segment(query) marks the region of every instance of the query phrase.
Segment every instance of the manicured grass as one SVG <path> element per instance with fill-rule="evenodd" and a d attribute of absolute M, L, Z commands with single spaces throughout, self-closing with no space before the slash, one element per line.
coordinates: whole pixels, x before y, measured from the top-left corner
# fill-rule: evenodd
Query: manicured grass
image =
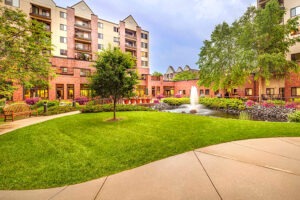
<path fill-rule="evenodd" d="M 117 114 L 124 120 L 116 122 L 110 122 L 104 121 L 112 117 L 112 113 L 82 114 L 60 118 L 14 131 L 0 136 L 0 189 L 30 189 L 54 187 L 83 182 L 129 169 L 160 159 L 209 145 L 230 141 L 251 138 L 289 136 L 300 136 L 300 124 L 292 123 L 277 123 L 215 118 L 190 115 L 155 112 L 125 112 Z"/>

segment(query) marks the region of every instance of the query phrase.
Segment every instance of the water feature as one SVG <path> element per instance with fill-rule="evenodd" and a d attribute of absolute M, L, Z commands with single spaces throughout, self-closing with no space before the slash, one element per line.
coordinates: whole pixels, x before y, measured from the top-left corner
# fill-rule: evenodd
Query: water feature
<path fill-rule="evenodd" d="M 228 118 L 238 118 L 238 116 L 226 113 L 220 111 L 214 110 L 207 108 L 203 105 L 199 104 L 199 98 L 197 90 L 198 89 L 194 86 L 192 86 L 191 89 L 190 100 L 190 104 L 184 104 L 174 109 L 169 110 L 165 110 L 166 112 L 179 113 L 190 113 L 198 115 L 209 116 L 219 117 Z"/>

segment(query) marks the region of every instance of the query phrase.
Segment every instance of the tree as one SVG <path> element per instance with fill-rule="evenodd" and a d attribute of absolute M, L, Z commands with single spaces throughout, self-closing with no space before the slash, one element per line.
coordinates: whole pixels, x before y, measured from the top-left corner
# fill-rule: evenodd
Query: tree
<path fill-rule="evenodd" d="M 0 80 L 0 95 L 11 97 L 19 84 L 26 88 L 30 88 L 33 86 L 47 86 L 49 82 L 49 78 L 53 76 L 54 74 L 51 69 L 51 65 L 49 61 L 50 56 L 50 52 L 52 48 L 51 41 L 51 33 L 45 30 L 44 24 L 38 22 L 34 20 L 27 20 L 27 16 L 23 12 L 5 7 L 0 7 L 0 69 L 1 73 Z"/>
<path fill-rule="evenodd" d="M 152 73 L 152 76 L 157 76 L 155 77 L 163 76 L 163 74 L 159 72 L 156 71 Z"/>
<path fill-rule="evenodd" d="M 200 53 L 198 63 L 200 72 L 200 79 L 199 83 L 208 86 L 212 86 L 216 90 L 222 88 L 230 88 L 244 84 L 250 75 L 255 75 L 255 79 L 260 81 L 259 85 L 262 86 L 262 79 L 269 80 L 275 76 L 276 78 L 284 76 L 292 71 L 297 71 L 298 67 L 297 63 L 285 59 L 290 47 L 293 46 L 300 38 L 289 37 L 290 33 L 298 28 L 298 18 L 289 19 L 286 24 L 282 22 L 285 12 L 280 6 L 277 0 L 271 0 L 266 5 L 264 9 L 260 8 L 250 7 L 248 9 L 242 17 L 231 25 L 224 23 L 215 27 L 210 40 L 205 41 Z M 260 90 L 259 95 L 262 94 Z"/>
<path fill-rule="evenodd" d="M 109 47 L 109 48 L 99 53 L 95 66 L 97 72 L 91 76 L 91 87 L 95 92 L 96 95 L 107 98 L 107 97 L 111 97 L 113 100 L 114 108 L 113 120 L 116 120 L 116 105 L 119 99 L 128 96 L 132 96 L 133 94 L 134 87 L 137 83 L 138 76 L 133 68 L 134 64 L 134 60 L 130 54 L 121 52 L 120 48 L 115 48 Z"/>
<path fill-rule="evenodd" d="M 173 81 L 178 81 L 189 80 L 193 80 L 198 78 L 198 73 L 190 71 L 182 71 L 184 72 L 177 73 L 173 79 Z"/>

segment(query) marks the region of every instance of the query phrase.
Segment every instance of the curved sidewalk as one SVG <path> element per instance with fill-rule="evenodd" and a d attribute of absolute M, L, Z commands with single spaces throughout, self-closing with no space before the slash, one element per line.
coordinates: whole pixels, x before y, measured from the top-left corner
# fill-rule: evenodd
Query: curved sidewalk
<path fill-rule="evenodd" d="M 170 199 L 174 200 L 223 199 L 260 199 L 265 200 L 300 199 L 300 137 L 293 138 L 278 138 L 256 139 L 237 141 L 206 147 L 171 157 L 158 161 L 130 170 L 84 183 L 62 187 L 49 189 L 20 191 L 0 191 L 0 200 L 6 200 L 84 200 L 158 200 L 162 199 L 166 200 Z"/>
<path fill-rule="evenodd" d="M 39 123 L 53 119 L 57 118 L 71 115 L 78 114 L 81 112 L 79 111 L 74 111 L 72 112 L 64 113 L 55 115 L 45 116 L 39 116 L 37 117 L 33 116 L 29 118 L 26 118 L 21 120 L 17 120 L 13 122 L 5 122 L 5 123 L 0 125 L 0 135 L 13 131 L 17 129 L 25 127 L 31 125 Z"/>

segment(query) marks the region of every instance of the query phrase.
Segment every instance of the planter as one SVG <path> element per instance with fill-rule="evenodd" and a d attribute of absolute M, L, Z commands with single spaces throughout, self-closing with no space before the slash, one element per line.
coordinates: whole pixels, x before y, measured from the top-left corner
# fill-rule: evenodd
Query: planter
<path fill-rule="evenodd" d="M 141 99 L 141 100 L 143 104 L 146 103 L 146 99 Z"/>
<path fill-rule="evenodd" d="M 131 104 L 133 104 L 137 101 L 135 99 L 130 99 Z"/>
<path fill-rule="evenodd" d="M 136 99 L 136 103 L 139 104 L 141 103 L 141 99 Z"/>
<path fill-rule="evenodd" d="M 128 99 L 124 99 L 124 104 L 129 104 L 129 100 Z"/>
<path fill-rule="evenodd" d="M 151 99 L 146 99 L 146 103 L 150 103 Z"/>

